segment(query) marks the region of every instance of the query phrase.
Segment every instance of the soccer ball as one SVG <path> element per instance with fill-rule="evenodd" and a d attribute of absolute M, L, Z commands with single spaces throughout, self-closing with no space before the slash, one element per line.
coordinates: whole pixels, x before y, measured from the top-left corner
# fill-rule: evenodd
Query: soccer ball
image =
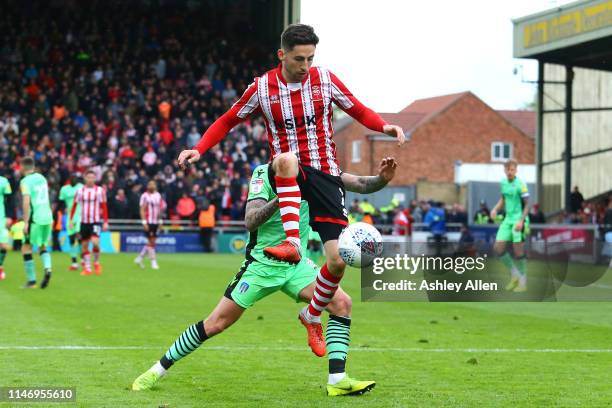
<path fill-rule="evenodd" d="M 342 231 L 339 237 L 338 242 L 339 253 L 341 257 L 347 265 L 359 268 L 371 265 L 375 257 L 380 256 L 383 249 L 382 237 L 378 230 L 368 223 L 358 222 L 350 225 Z"/>

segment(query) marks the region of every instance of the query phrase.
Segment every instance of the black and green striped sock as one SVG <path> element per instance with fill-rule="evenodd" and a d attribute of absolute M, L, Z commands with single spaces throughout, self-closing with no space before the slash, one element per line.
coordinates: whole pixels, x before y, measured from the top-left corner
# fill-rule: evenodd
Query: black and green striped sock
<path fill-rule="evenodd" d="M 332 374 L 345 372 L 345 368 L 349 345 L 350 333 L 350 327 L 351 321 L 350 317 L 342 317 L 330 314 L 326 330 L 326 345 L 329 362 L 329 373 Z"/>
<path fill-rule="evenodd" d="M 204 327 L 204 321 L 199 321 L 186 329 L 176 340 L 160 360 L 160 363 L 164 369 L 168 369 L 172 364 L 196 350 L 208 337 L 205 332 Z"/>

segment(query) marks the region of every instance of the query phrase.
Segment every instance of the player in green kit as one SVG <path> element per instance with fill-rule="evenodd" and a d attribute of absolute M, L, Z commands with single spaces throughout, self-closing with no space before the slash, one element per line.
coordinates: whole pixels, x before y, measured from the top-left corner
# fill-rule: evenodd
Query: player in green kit
<path fill-rule="evenodd" d="M 24 228 L 25 238 L 22 250 L 26 274 L 28 280 L 22 288 L 36 288 L 36 276 L 35 267 L 32 255 L 32 245 L 37 246 L 42 260 L 45 274 L 41 284 L 41 288 L 46 288 L 51 277 L 51 257 L 47 250 L 47 245 L 52 232 L 53 217 L 49 199 L 48 184 L 46 178 L 35 171 L 33 157 L 25 157 L 20 160 L 21 172 L 23 176 L 20 183 L 20 190 L 22 195 Z"/>
<path fill-rule="evenodd" d="M 183 332 L 158 362 L 134 381 L 131 388 L 136 391 L 150 389 L 174 363 L 194 351 L 206 340 L 222 332 L 236 322 L 248 308 L 267 296 L 280 290 L 294 300 L 310 303 L 314 293 L 319 268 L 308 258 L 304 258 L 296 265 L 271 259 L 263 255 L 265 247 L 280 243 L 285 237 L 277 197 L 270 181 L 269 164 L 256 167 L 251 180 L 245 218 L 246 227 L 250 232 L 245 259 L 239 271 L 230 283 L 217 306 L 207 318 L 192 325 Z M 328 396 L 359 395 L 375 387 L 375 381 L 359 381 L 351 378 L 344 372 L 348 353 L 352 306 L 351 298 L 338 286 L 326 309 L 330 314 L 323 346 L 324 353 L 326 342 L 329 367 L 327 390 Z M 347 190 L 366 194 L 380 190 L 393 178 L 397 165 L 394 159 L 386 158 L 381 161 L 378 176 L 363 177 L 342 173 L 342 182 Z M 301 200 L 296 208 L 300 213 L 299 231 L 303 246 L 308 239 L 309 209 L 307 201 Z"/>
<path fill-rule="evenodd" d="M 503 165 L 506 177 L 501 183 L 501 197 L 491 212 L 491 218 L 495 219 L 499 210 L 503 207 L 505 212 L 505 217 L 499 227 L 494 248 L 496 253 L 500 257 L 502 262 L 511 271 L 511 280 L 505 289 L 524 293 L 527 289 L 527 266 L 524 241 L 529 232 L 528 203 L 529 192 L 526 184 L 516 176 L 518 164 L 515 160 L 509 160 Z M 514 262 L 507 250 L 507 245 L 511 241 L 515 259 Z"/>
<path fill-rule="evenodd" d="M 8 250 L 9 232 L 7 227 L 7 223 L 5 207 L 5 197 L 12 193 L 10 183 L 7 178 L 0 176 L 0 280 L 2 280 L 6 277 L 3 265 Z"/>
<path fill-rule="evenodd" d="M 79 269 L 77 258 L 79 251 L 79 236 L 81 212 L 80 203 L 76 203 L 77 206 L 75 214 L 73 218 L 73 229 L 68 224 L 67 231 L 70 247 L 71 264 L 68 270 L 75 271 Z M 58 199 L 60 208 L 66 215 L 70 216 L 74 200 L 77 190 L 84 186 L 78 180 L 80 176 L 76 175 L 71 177 L 67 184 L 61 187 Z"/>

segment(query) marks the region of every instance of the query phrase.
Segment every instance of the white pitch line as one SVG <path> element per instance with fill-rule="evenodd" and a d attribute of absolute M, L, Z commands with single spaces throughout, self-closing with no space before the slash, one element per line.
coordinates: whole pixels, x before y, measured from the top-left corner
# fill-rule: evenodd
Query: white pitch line
<path fill-rule="evenodd" d="M 349 352 L 393 352 L 416 353 L 612 353 L 612 349 L 555 349 L 549 348 L 541 349 L 519 348 L 392 348 L 362 347 L 351 347 Z M 59 345 L 37 346 L 22 346 L 0 345 L 0 350 L 91 350 L 95 351 L 100 350 L 161 350 L 161 347 L 147 346 L 103 346 L 81 345 Z M 307 351 L 308 349 L 304 347 L 267 347 L 245 346 L 204 346 L 203 350 L 227 351 L 240 350 L 263 351 L 275 352 L 282 351 Z"/>

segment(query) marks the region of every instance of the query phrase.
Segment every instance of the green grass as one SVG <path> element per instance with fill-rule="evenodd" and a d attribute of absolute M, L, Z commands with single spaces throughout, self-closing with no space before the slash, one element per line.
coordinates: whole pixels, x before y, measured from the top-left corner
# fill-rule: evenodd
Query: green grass
<path fill-rule="evenodd" d="M 216 304 L 241 261 L 239 257 L 220 255 L 159 255 L 161 271 L 141 270 L 132 264 L 132 255 L 103 255 L 104 275 L 85 277 L 66 271 L 68 258 L 54 253 L 55 273 L 48 290 L 19 290 L 25 278 L 20 255 L 10 252 L 6 264 L 8 278 L 0 283 L 0 386 L 76 386 L 78 407 L 121 407 L 282 406 L 293 407 L 338 406 L 407 407 L 544 406 L 610 406 L 612 399 L 609 374 L 612 362 L 610 339 L 612 334 L 612 303 L 359 303 L 359 274 L 351 269 L 342 284 L 354 299 L 352 349 L 349 355 L 348 372 L 356 378 L 377 380 L 374 391 L 361 397 L 330 399 L 324 394 L 327 360 L 314 357 L 307 348 L 305 332 L 295 318 L 300 307 L 281 293 L 273 295 L 251 309 L 234 327 L 207 342 L 195 353 L 177 363 L 153 391 L 137 393 L 127 390 L 133 379 L 155 362 L 187 326 L 205 317 Z M 106 350 L 16 349 L 12 346 L 68 346 L 136 346 L 131 350 Z"/>

